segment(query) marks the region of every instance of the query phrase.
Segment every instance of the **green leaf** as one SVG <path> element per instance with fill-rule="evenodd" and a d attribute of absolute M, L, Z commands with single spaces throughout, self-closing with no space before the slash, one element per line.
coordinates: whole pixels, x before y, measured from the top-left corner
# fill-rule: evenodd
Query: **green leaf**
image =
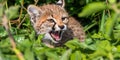
<path fill-rule="evenodd" d="M 117 2 L 116 1 L 116 0 L 107 0 L 110 1 L 108 2 L 112 4 Z"/>
<path fill-rule="evenodd" d="M 40 35 L 36 38 L 38 39 L 34 41 L 33 46 L 40 46 L 38 47 L 42 46 L 41 42 L 44 35 Z M 44 44 L 43 43 L 43 45 L 44 45 Z"/>
<path fill-rule="evenodd" d="M 39 35 L 36 42 L 38 42 L 40 44 L 44 35 Z"/>
<path fill-rule="evenodd" d="M 71 54 L 71 56 L 70 60 L 81 60 L 82 59 L 81 52 L 79 51 L 75 51 L 75 52 Z"/>
<path fill-rule="evenodd" d="M 72 51 L 71 49 L 67 50 L 66 50 L 61 57 L 60 60 L 69 60 L 70 55 Z"/>
<path fill-rule="evenodd" d="M 74 39 L 74 40 L 69 41 L 66 43 L 65 44 L 66 46 L 72 49 L 79 48 L 80 46 L 80 42 L 78 40 Z"/>
<path fill-rule="evenodd" d="M 35 40 L 35 31 L 31 31 L 31 34 L 29 34 L 30 41 L 31 39 L 32 41 Z"/>
<path fill-rule="evenodd" d="M 0 4 L 0 23 L 2 23 L 2 19 L 3 13 L 3 6 L 4 5 Z"/>
<path fill-rule="evenodd" d="M 113 37 L 112 34 L 113 29 L 118 17 L 118 14 L 114 13 L 113 12 L 112 17 L 109 17 L 106 22 L 105 25 L 105 37 L 108 38 L 108 39 Z"/>
<path fill-rule="evenodd" d="M 5 60 L 18 60 L 18 57 L 15 55 L 3 55 L 5 56 L 4 59 Z"/>
<path fill-rule="evenodd" d="M 24 55 L 26 60 L 34 60 L 34 55 L 32 51 L 28 48 L 26 48 L 25 53 Z"/>
<path fill-rule="evenodd" d="M 103 40 L 105 41 L 99 41 L 95 44 L 97 44 L 97 48 L 99 49 L 103 49 L 108 52 L 110 52 L 112 50 L 112 46 L 108 40 Z M 101 47 L 101 45 L 102 45 L 102 46 Z"/>
<path fill-rule="evenodd" d="M 108 53 L 105 52 L 104 49 L 99 49 L 97 50 L 93 53 L 89 55 L 89 59 L 87 60 L 92 60 L 99 57 L 106 56 L 107 56 Z"/>
<path fill-rule="evenodd" d="M 107 7 L 105 3 L 101 2 L 95 2 L 91 3 L 87 5 L 83 8 L 82 12 L 78 14 L 80 15 L 77 16 L 81 17 L 85 17 L 90 15 L 94 13 L 96 13 L 100 11 L 105 10 Z"/>
<path fill-rule="evenodd" d="M 120 45 L 117 46 L 117 50 L 120 54 Z"/>
<path fill-rule="evenodd" d="M 45 60 L 46 58 L 45 53 L 47 49 L 43 47 L 38 47 L 34 46 L 33 49 L 36 56 L 38 60 Z"/>
<path fill-rule="evenodd" d="M 19 15 L 18 14 L 19 6 L 12 6 L 7 10 L 5 11 L 6 15 L 7 15 L 8 19 L 13 19 L 18 17 Z"/>
<path fill-rule="evenodd" d="M 113 30 L 113 32 L 114 38 L 120 40 L 120 30 Z"/>
<path fill-rule="evenodd" d="M 2 38 L 6 36 L 7 36 L 7 32 L 5 30 L 1 25 L 0 27 L 0 38 Z"/>
<path fill-rule="evenodd" d="M 32 42 L 31 42 L 27 39 L 23 40 L 20 41 L 22 42 L 16 42 L 18 50 L 19 48 L 20 50 L 25 52 L 25 49 L 31 48 L 32 44 Z"/>
<path fill-rule="evenodd" d="M 1 52 L 1 49 L 0 51 L 0 60 L 4 60 L 3 55 Z"/>
<path fill-rule="evenodd" d="M 0 18 L 3 14 L 3 7 L 0 3 Z"/>
<path fill-rule="evenodd" d="M 116 27 L 115 25 L 115 29 L 116 29 L 120 30 L 120 25 L 119 23 Z"/>
<path fill-rule="evenodd" d="M 16 35 L 14 36 L 15 40 L 19 43 L 22 43 L 24 41 L 25 37 L 24 35 Z"/>
<path fill-rule="evenodd" d="M 59 59 L 58 55 L 54 52 L 48 52 L 50 51 L 46 52 L 45 53 L 47 57 L 48 55 L 48 59 L 51 60 L 59 60 Z"/>
<path fill-rule="evenodd" d="M 103 39 L 104 38 L 103 34 L 99 32 L 99 33 L 96 34 L 96 33 L 91 36 L 93 38 L 99 39 Z"/>

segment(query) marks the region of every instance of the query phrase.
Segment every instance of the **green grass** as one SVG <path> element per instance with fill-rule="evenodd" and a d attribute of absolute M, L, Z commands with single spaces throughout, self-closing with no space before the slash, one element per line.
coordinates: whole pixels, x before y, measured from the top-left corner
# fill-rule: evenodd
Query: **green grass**
<path fill-rule="evenodd" d="M 32 27 L 30 23 L 29 17 L 27 13 L 26 9 L 29 4 L 34 4 L 41 5 L 45 3 L 48 3 L 55 2 L 55 0 L 41 0 L 37 2 L 32 1 L 22 0 L 15 0 L 10 1 L 6 0 L 0 0 L 0 60 L 43 60 L 119 60 L 120 58 L 120 7 L 120 3 L 114 1 L 116 1 L 117 0 L 112 0 L 106 1 L 98 0 L 92 1 L 94 0 L 66 0 L 66 9 L 69 13 L 70 15 L 75 17 L 76 18 L 81 21 L 81 23 L 83 26 L 86 33 L 86 38 L 85 42 L 82 43 L 80 42 L 76 39 L 71 40 L 65 43 L 65 46 L 63 47 L 50 48 L 44 45 L 41 41 L 41 39 L 43 35 L 38 35 L 40 36 L 36 37 L 35 32 Z M 10 31 L 12 34 L 15 40 L 16 47 L 14 49 L 13 47 L 10 41 L 11 41 L 8 35 L 8 34 L 2 24 L 2 19 L 4 15 L 6 15 L 9 22 L 9 25 Z M 17 56 L 17 54 L 19 54 L 22 53 L 23 57 Z"/>

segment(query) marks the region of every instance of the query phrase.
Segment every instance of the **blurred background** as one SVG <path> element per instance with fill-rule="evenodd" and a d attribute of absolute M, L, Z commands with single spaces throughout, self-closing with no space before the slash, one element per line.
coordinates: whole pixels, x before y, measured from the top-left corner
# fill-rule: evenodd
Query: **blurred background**
<path fill-rule="evenodd" d="M 65 0 L 66 5 L 65 8 L 69 14 L 71 16 L 75 17 L 83 26 L 86 33 L 86 38 L 85 42 L 80 42 L 76 39 L 74 39 L 65 43 L 64 46 L 54 48 L 50 48 L 41 43 L 41 39 L 43 36 L 44 35 L 40 35 L 37 37 L 32 27 L 30 21 L 28 13 L 27 15 L 27 10 L 26 10 L 28 5 L 33 4 L 39 6 L 44 4 L 55 3 L 58 1 L 56 0 L 0 0 L 0 60 L 119 60 L 120 58 L 120 1 L 119 3 L 120 0 Z M 13 43 L 11 43 L 11 40 L 10 35 L 14 36 L 13 37 Z M 7 26 L 5 24 L 6 20 L 8 24 L 8 29 L 4 26 Z"/>

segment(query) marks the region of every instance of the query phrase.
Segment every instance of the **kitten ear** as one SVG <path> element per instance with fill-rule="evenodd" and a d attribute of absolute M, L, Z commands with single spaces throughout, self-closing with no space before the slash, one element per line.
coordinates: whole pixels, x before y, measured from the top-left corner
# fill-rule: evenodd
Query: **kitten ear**
<path fill-rule="evenodd" d="M 59 0 L 56 4 L 64 8 L 65 4 L 65 1 L 63 0 Z"/>
<path fill-rule="evenodd" d="M 37 6 L 33 5 L 29 5 L 27 9 L 28 14 L 31 16 L 36 15 L 34 16 L 39 16 L 41 12 L 40 11 L 40 10 Z"/>

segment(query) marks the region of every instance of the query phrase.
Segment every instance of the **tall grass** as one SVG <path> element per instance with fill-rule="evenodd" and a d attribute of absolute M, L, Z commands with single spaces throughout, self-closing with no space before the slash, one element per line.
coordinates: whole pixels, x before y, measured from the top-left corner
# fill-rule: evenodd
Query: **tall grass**
<path fill-rule="evenodd" d="M 65 46 L 53 48 L 50 48 L 44 45 L 41 41 L 42 35 L 39 35 L 37 38 L 34 31 L 30 23 L 29 17 L 27 13 L 26 9 L 29 4 L 41 5 L 45 3 L 53 3 L 57 0 L 30 0 L 32 1 L 26 0 L 0 0 L 0 60 L 119 60 L 120 58 L 120 15 L 120 3 L 115 0 L 105 0 L 107 1 L 99 0 L 65 0 L 66 2 L 66 7 L 65 7 L 71 16 L 73 16 L 80 21 L 84 28 L 84 30 L 86 33 L 86 38 L 85 42 L 82 43 L 75 39 L 69 41 L 64 44 Z M 9 37 L 8 33 L 5 28 L 3 22 L 7 19 L 10 32 L 13 36 L 15 45 L 11 45 L 14 44 L 10 42 L 11 40 Z M 2 16 L 6 16 L 6 19 L 2 19 L 5 18 Z M 12 47 L 15 46 L 15 48 Z"/>

